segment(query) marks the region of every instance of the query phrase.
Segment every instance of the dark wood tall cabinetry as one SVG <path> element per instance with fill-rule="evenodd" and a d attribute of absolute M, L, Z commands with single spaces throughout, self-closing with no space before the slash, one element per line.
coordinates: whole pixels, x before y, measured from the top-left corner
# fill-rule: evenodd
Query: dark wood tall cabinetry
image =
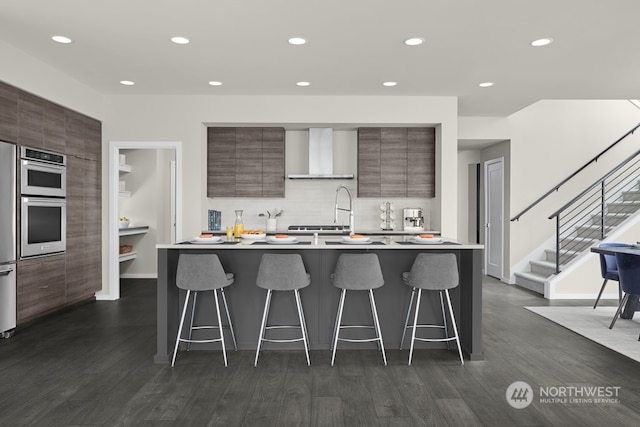
<path fill-rule="evenodd" d="M 358 197 L 426 197 L 430 198 L 435 196 L 435 128 L 418 128 L 388 127 L 383 128 L 358 128 Z"/>
<path fill-rule="evenodd" d="M 207 131 L 207 197 L 284 197 L 285 162 L 285 133 L 284 128 L 220 127 L 209 127 Z"/>
<path fill-rule="evenodd" d="M 18 145 L 60 153 L 67 155 L 67 249 L 65 254 L 36 258 L 18 260 L 17 271 L 17 320 L 20 324 L 74 303 L 91 298 L 102 288 L 101 199 L 101 122 L 4 83 L 0 82 L 0 140 L 12 142 Z"/>

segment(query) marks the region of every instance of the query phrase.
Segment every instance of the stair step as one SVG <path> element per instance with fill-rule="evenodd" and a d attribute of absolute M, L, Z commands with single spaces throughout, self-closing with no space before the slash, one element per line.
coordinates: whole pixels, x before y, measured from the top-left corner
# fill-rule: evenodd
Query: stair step
<path fill-rule="evenodd" d="M 515 272 L 515 283 L 516 285 L 530 290 L 539 294 L 544 295 L 544 284 L 547 278 L 531 273 L 527 273 L 525 272 L 521 273 Z"/>
<path fill-rule="evenodd" d="M 563 251 L 561 255 L 560 260 L 561 265 L 566 264 L 578 255 L 580 254 L 580 252 L 574 251 Z M 555 249 L 546 249 L 545 252 L 546 257 L 545 260 L 554 264 L 555 266 L 556 254 Z"/>
<path fill-rule="evenodd" d="M 584 238 L 593 238 L 598 240 L 602 238 L 601 233 L 601 227 L 598 225 L 585 225 L 577 227 L 576 232 L 577 236 Z M 605 237 L 615 226 L 605 226 Z"/>
<path fill-rule="evenodd" d="M 630 191 L 625 191 L 622 193 L 623 199 L 623 201 L 640 201 L 640 190 L 628 190 Z"/>
<path fill-rule="evenodd" d="M 632 201 L 614 202 L 607 205 L 607 209 L 608 213 L 634 213 L 640 209 L 640 200 L 636 201 L 634 200 Z"/>
<path fill-rule="evenodd" d="M 574 252 L 579 253 L 589 248 L 599 241 L 601 239 L 596 238 L 576 236 L 574 237 L 566 238 L 562 243 L 562 255 L 566 252 Z"/>
<path fill-rule="evenodd" d="M 551 262 L 552 261 L 538 260 L 531 260 L 530 263 L 531 273 L 547 278 L 552 275 L 556 273 L 556 268 L 555 261 Z M 560 267 L 562 268 L 562 264 Z"/>
<path fill-rule="evenodd" d="M 605 216 L 605 224 L 608 226 L 616 226 L 625 221 L 632 213 L 606 213 Z M 592 215 L 592 224 L 599 225 L 601 222 L 602 214 Z"/>

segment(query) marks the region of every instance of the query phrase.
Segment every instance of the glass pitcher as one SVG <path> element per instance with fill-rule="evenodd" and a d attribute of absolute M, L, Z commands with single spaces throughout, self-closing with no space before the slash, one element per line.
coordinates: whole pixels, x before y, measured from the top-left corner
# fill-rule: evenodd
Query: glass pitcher
<path fill-rule="evenodd" d="M 243 210 L 235 210 L 236 217 L 234 227 L 234 237 L 236 238 L 240 238 L 244 231 L 243 219 L 242 218 Z"/>

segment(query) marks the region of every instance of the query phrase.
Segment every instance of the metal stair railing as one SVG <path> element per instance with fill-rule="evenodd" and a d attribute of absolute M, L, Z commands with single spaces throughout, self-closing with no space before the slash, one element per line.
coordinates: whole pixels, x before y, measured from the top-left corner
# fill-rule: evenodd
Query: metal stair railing
<path fill-rule="evenodd" d="M 590 165 L 597 162 L 597 160 L 623 140 L 634 133 L 636 129 L 640 128 L 640 123 L 639 123 L 618 139 L 570 175 L 552 188 L 512 218 L 510 221 L 517 221 L 526 213 L 550 195 L 559 190 L 559 188 L 571 180 Z"/>
<path fill-rule="evenodd" d="M 609 223 L 606 217 L 626 216 L 630 215 L 640 208 L 640 198 L 634 203 L 625 200 L 625 193 L 633 189 L 638 189 L 640 174 L 640 150 L 638 150 L 547 218 L 556 220 L 556 242 L 555 265 L 556 275 L 560 272 L 560 266 L 563 260 L 569 258 L 573 253 L 582 251 L 591 244 L 592 240 L 603 240 L 615 225 L 621 221 L 613 217 Z M 579 233 L 581 228 L 585 229 L 582 237 Z"/>

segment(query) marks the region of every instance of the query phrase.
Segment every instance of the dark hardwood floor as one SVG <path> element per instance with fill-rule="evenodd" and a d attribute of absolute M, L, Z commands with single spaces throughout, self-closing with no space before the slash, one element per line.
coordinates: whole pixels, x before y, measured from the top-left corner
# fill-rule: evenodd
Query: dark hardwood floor
<path fill-rule="evenodd" d="M 257 368 L 253 367 L 254 352 L 229 352 L 229 367 L 225 369 L 220 351 L 196 351 L 178 361 L 175 368 L 152 363 L 155 350 L 155 283 L 152 279 L 123 282 L 121 301 L 91 303 L 52 316 L 19 329 L 13 338 L 0 341 L 0 426 L 81 426 L 97 425 L 116 426 L 209 425 L 232 426 L 475 426 L 585 426 L 640 425 L 640 364 L 585 339 L 522 308 L 527 305 L 567 305 L 568 301 L 550 302 L 525 290 L 486 277 L 484 281 L 484 341 L 486 360 L 460 366 L 455 350 L 416 350 L 411 368 L 407 366 L 407 351 L 388 350 L 389 366 L 383 367 L 378 351 L 339 351 L 335 367 L 330 367 L 330 351 L 312 351 L 312 367 L 307 367 L 302 351 L 264 351 Z M 546 403 L 536 400 L 524 409 L 511 408 L 506 399 L 507 386 L 516 381 L 526 381 L 535 391 L 544 386 L 619 386 L 619 403 Z M 587 305 L 589 301 L 568 303 Z"/>

